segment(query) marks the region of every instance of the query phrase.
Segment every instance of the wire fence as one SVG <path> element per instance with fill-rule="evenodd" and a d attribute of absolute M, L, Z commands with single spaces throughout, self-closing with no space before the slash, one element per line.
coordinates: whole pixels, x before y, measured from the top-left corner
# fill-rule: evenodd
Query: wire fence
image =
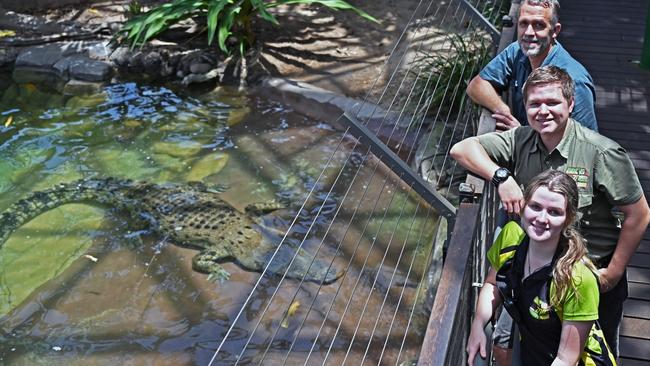
<path fill-rule="evenodd" d="M 452 224 L 441 212 L 415 192 L 414 183 L 406 183 L 401 173 L 392 171 L 383 163 L 381 154 L 372 151 L 348 128 L 332 148 L 326 166 L 309 186 L 305 199 L 263 272 L 230 319 L 228 330 L 218 335 L 210 365 L 225 364 L 403 364 L 417 360 L 428 321 L 428 312 L 437 287 L 445 246 Z M 465 88 L 471 77 L 477 73 L 495 48 L 491 30 L 509 7 L 509 2 L 480 0 L 455 2 L 420 1 L 360 108 L 347 112 L 376 135 L 440 193 L 440 200 L 458 203 L 457 185 L 464 180 L 464 173 L 447 153 L 454 142 L 475 134 L 480 112 L 466 97 Z M 299 254 L 311 253 L 310 269 L 315 263 L 326 263 L 341 276 L 332 285 L 324 281 L 288 280 L 287 275 Z M 268 276 L 281 257 L 292 264 L 278 276 Z"/>

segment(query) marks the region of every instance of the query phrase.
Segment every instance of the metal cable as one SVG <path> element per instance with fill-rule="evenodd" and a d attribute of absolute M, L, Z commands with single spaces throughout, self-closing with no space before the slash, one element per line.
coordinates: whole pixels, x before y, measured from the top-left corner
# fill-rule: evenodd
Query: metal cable
<path fill-rule="evenodd" d="M 312 350 L 313 352 L 313 346 L 312 349 L 310 352 L 310 354 Z M 330 352 L 331 350 L 331 345 L 330 347 Z M 340 325 L 339 323 L 339 327 L 340 329 Z M 319 332 L 320 334 L 320 329 Z M 322 327 L 321 328 L 322 330 Z M 328 352 L 329 354 L 329 351 Z"/>
<path fill-rule="evenodd" d="M 370 340 L 367 345 L 364 355 L 364 361 L 366 357 L 370 348 L 371 342 L 372 344 L 372 339 L 376 330 L 377 325 L 381 317 L 382 312 L 388 295 L 388 292 L 384 297 L 381 307 L 379 311 L 379 316 L 376 318 L 372 333 L 371 332 Z M 404 246 L 403 246 L 399 256 L 398 263 L 401 258 L 402 253 L 403 255 Z M 413 220 L 409 229 L 409 234 L 415 219 L 415 214 Z M 390 282 L 391 284 L 394 277 L 396 271 L 393 271 L 393 274 Z M 365 305 L 364 310 L 360 318 L 363 318 L 363 314 L 365 313 Z M 379 357 L 383 357 L 383 349 L 382 351 Z M 384 346 L 384 348 L 388 340 L 387 337 Z M 456 96 L 454 95 L 452 99 Z M 401 301 L 401 297 L 399 300 Z M 357 326 L 358 328 L 359 322 Z M 462 106 L 461 109 L 462 111 Z M 394 322 L 394 317 L 393 320 Z M 355 332 L 356 334 L 356 329 Z"/>
<path fill-rule="evenodd" d="M 323 204 L 319 208 L 314 219 L 305 234 L 302 240 L 304 241 L 308 236 L 321 213 L 327 199 L 331 194 L 339 179 L 344 171 L 344 167 L 342 167 L 339 172 L 334 182 L 331 186 L 328 192 Z M 261 321 L 269 307 L 280 286 L 278 286 L 268 301 L 266 306 L 262 313 L 256 325 L 251 334 L 255 333 Z M 261 365 L 266 356 L 271 345 L 273 340 L 277 334 L 281 326 L 279 325 L 274 332 L 260 360 L 259 364 Z M 314 255 L 306 272 L 308 272 L 321 249 L 324 242 L 324 240 L 321 240 L 318 249 Z M 298 294 L 298 290 L 304 282 L 304 277 L 302 277 L 297 287 L 297 290 L 295 291 L 289 304 L 293 303 Z M 343 166 L 345 166 L 349 160 L 352 154 L 348 154 Z M 337 211 L 338 213 L 342 205 L 342 204 L 339 204 Z M 288 308 L 284 316 L 288 316 Z M 244 349 L 247 347 L 249 342 L 244 345 Z M 362 166 L 362 164 L 359 164 L 359 170 Z M 329 268 L 331 268 L 333 261 L 332 261 Z M 329 222 L 334 223 L 334 219 Z M 349 184 L 349 188 L 353 187 Z M 281 280 L 281 282 L 284 278 L 284 275 Z M 240 357 L 243 353 L 243 350 L 240 355 Z M 287 269 L 290 267 L 290 263 Z M 325 281 L 321 281 L 321 284 Z M 333 259 L 336 257 L 334 255 Z M 251 338 L 249 336 L 249 341 Z"/>
<path fill-rule="evenodd" d="M 217 355 L 223 346 L 226 340 L 246 307 L 267 271 L 289 234 L 291 230 L 290 229 L 294 226 L 298 219 L 299 215 L 297 214 L 293 219 L 288 230 L 286 232 L 261 273 L 235 318 L 218 347 L 207 365 L 211 366 L 216 359 Z M 325 170 L 324 168 L 311 188 L 300 208 L 298 210 L 298 214 L 304 209 L 309 199 L 317 186 L 318 181 L 323 177 Z M 325 165 L 328 166 L 336 154 L 332 154 Z M 345 138 L 345 134 L 340 140 L 337 148 L 341 145 Z"/>
<path fill-rule="evenodd" d="M 271 262 L 277 253 L 280 247 L 286 238 L 288 233 L 292 230 L 291 229 L 295 223 L 297 218 L 297 216 L 295 217 L 289 229 L 283 238 L 278 248 L 274 253 L 270 260 L 268 265 L 265 268 L 262 274 L 255 285 L 251 291 L 251 293 L 246 300 L 244 305 L 237 316 L 235 320 L 226 334 L 224 338 L 220 344 L 211 361 L 210 360 L 210 365 L 215 360 L 216 356 L 223 345 L 229 334 L 233 328 L 235 324 L 239 318 L 241 314 L 241 313 L 246 306 L 255 290 L 259 284 L 260 280 L 266 272 Z M 325 171 L 330 164 L 334 155 L 335 155 L 342 142 L 347 134 L 348 131 L 346 130 L 338 144 L 337 147 L 330 157 L 330 158 L 321 172 L 316 182 L 305 199 L 305 201 L 301 207 L 299 211 L 299 214 L 305 206 L 314 191 L 314 187 L 318 186 L 317 185 L 317 183 L 323 176 Z M 346 163 L 341 170 L 330 190 L 328 193 L 328 198 L 331 193 L 338 180 L 338 179 L 343 171 L 343 170 L 349 159 L 349 156 L 347 160 L 346 158 Z M 340 206 L 337 210 L 337 211 L 328 228 L 329 233 L 329 229 L 337 216 L 342 206 Z M 311 230 L 311 229 L 316 221 L 316 219 L 314 219 L 307 234 L 306 233 L 305 238 Z M 320 244 L 317 252 L 312 259 L 312 264 L 313 262 L 321 248 Z M 286 275 L 287 272 L 286 270 L 280 282 L 281 284 L 284 279 Z M 321 206 L 316 217 L 318 217 L 320 214 L 323 206 Z M 266 352 L 265 350 L 264 357 L 269 349 L 271 343 L 269 343 L 269 347 L 267 347 Z M 267 304 L 267 308 L 266 307 L 265 312 L 271 302 L 272 302 L 272 298 Z M 354 179 L 356 179 L 356 175 L 359 171 L 362 165 L 359 165 L 359 169 L 358 169 L 356 174 Z M 279 284 L 274 293 L 274 296 L 280 286 Z M 395 99 L 395 96 L 391 102 L 391 107 Z M 385 89 L 382 93 L 382 98 L 386 91 Z M 350 185 L 347 190 L 345 197 L 349 191 Z M 374 176 L 374 172 L 377 168 L 377 164 L 373 172 L 373 176 Z M 246 348 L 245 346 L 244 349 L 240 355 L 241 356 Z M 391 75 L 391 79 L 392 81 L 392 77 L 396 74 L 394 72 L 392 76 Z M 310 355 L 313 350 L 313 344 L 312 346 L 312 350 L 310 350 Z M 400 40 L 404 34 L 404 31 L 400 37 Z M 370 90 L 366 96 L 366 100 L 370 92 Z M 385 218 L 387 210 L 386 210 L 384 214 L 384 218 Z M 258 328 L 256 327 L 260 324 L 259 321 L 255 328 L 256 329 Z M 275 333 L 274 334 L 274 338 L 277 333 L 277 328 Z M 376 83 L 378 79 L 373 84 L 373 88 Z M 247 345 L 251 338 L 249 336 L 249 340 L 247 341 Z M 304 238 L 302 243 L 301 241 L 301 247 L 304 242 Z M 364 269 L 361 271 L 365 270 L 365 261 L 364 264 Z M 364 191 L 364 196 L 367 191 L 368 190 Z M 355 217 L 353 216 L 352 215 L 351 220 Z M 402 114 L 403 113 L 400 113 L 400 119 Z M 409 99 L 411 97 L 410 93 L 409 95 Z M 292 348 L 294 343 L 292 341 Z M 339 243 L 339 248 L 341 244 L 342 243 Z M 364 157 L 364 163 L 366 159 Z M 290 266 L 290 264 L 287 268 L 287 270 Z M 323 240 L 323 242 L 325 237 L 324 235 Z M 355 210 L 355 215 L 356 213 L 356 208 Z M 382 226 L 383 224 L 383 219 L 382 221 Z M 338 252 L 338 247 L 337 249 L 337 254 Z M 303 323 L 304 325 L 304 319 L 303 321 L 302 325 Z M 286 361 L 287 357 L 286 359 L 285 357 L 285 363 Z M 326 198 L 325 202 L 328 199 Z M 365 104 L 365 100 L 364 98 L 364 102 Z M 382 191 L 383 193 L 383 189 L 382 187 Z M 391 197 L 391 201 L 392 203 L 392 199 Z M 373 207 L 373 211 L 374 213 L 374 209 Z M 355 251 L 356 253 L 356 249 L 355 247 Z M 294 294 L 294 298 L 295 300 L 295 296 Z M 311 307 L 310 305 L 310 309 L 311 311 Z M 301 328 L 302 330 L 302 326 L 301 324 Z M 320 335 L 320 331 L 319 329 L 319 333 Z M 390 84 L 390 80 L 389 83 L 387 84 Z M 370 182 L 372 179 L 371 177 Z M 292 261 L 290 262 L 293 262 L 293 258 Z M 396 46 L 397 48 L 397 43 Z M 401 89 L 401 84 L 400 87 Z M 385 115 L 384 118 L 385 120 Z M 383 125 L 383 120 L 382 123 Z M 356 143 L 355 146 L 356 148 Z M 376 209 L 376 204 L 375 207 Z M 358 205 L 357 208 L 358 210 Z M 366 225 L 367 227 L 367 222 Z M 364 230 L 365 232 L 365 227 Z M 347 229 L 346 232 L 347 234 Z M 322 241 L 321 244 L 322 246 Z M 295 255 L 294 258 L 295 260 Z M 354 257 L 353 255 L 352 258 Z M 322 282 L 321 285 L 322 287 Z M 356 284 L 355 287 L 356 289 Z M 319 289 L 320 291 L 320 286 Z M 338 295 L 338 290 L 337 293 Z M 315 302 L 315 297 L 314 300 Z M 260 320 L 261 322 L 261 317 Z M 322 325 L 321 328 L 322 330 Z M 295 342 L 295 337 L 294 340 Z M 287 356 L 288 358 L 288 353 Z"/>
<path fill-rule="evenodd" d="M 256 328 L 252 331 L 253 334 L 259 325 L 263 316 L 266 312 L 271 302 L 270 300 L 267 304 L 267 306 L 263 312 L 263 314 L 261 318 L 260 316 L 260 322 L 259 320 L 255 327 Z M 249 342 L 252 337 L 252 334 L 251 335 L 248 340 L 244 349 L 246 348 Z M 272 297 L 273 298 L 277 292 L 278 286 Z M 315 259 L 315 256 L 312 260 L 312 264 L 313 263 L 313 259 Z M 281 282 L 284 278 L 284 275 L 283 278 L 282 277 Z M 277 333 L 277 329 L 275 333 L 276 335 Z M 240 357 L 243 353 L 243 350 L 241 355 L 240 353 Z M 324 169 L 325 169 L 328 167 L 326 166 Z M 320 250 L 320 245 L 319 248 L 318 250 Z M 268 347 L 267 350 L 264 352 L 268 351 Z M 241 359 L 241 357 L 237 358 L 240 359 Z M 331 192 L 332 190 L 330 190 L 330 194 Z M 286 272 L 285 270 L 285 274 L 286 276 Z M 316 220 L 312 221 L 315 222 Z M 336 183 L 337 182 L 333 183 L 336 184 Z M 339 175 L 340 177 L 340 172 Z M 319 212 L 320 214 L 320 209 Z M 318 218 L 318 213 L 317 216 Z M 294 258 L 295 260 L 295 255 Z M 332 188 L 333 189 L 333 185 Z"/>
<path fill-rule="evenodd" d="M 297 220 L 297 216 L 296 216 L 290 226 L 283 238 L 271 257 L 251 291 L 232 324 L 213 355 L 210 361 L 209 365 L 212 365 L 223 345 L 234 327 L 234 325 L 240 317 L 243 310 L 251 299 L 252 295 L 259 285 L 262 277 L 267 272 L 268 268 L 275 257 L 291 229 Z M 343 134 L 337 147 L 331 155 L 330 158 L 323 169 L 317 181 L 322 177 L 325 170 L 338 150 L 338 148 L 347 135 L 349 130 L 349 127 Z M 302 210 L 314 191 L 313 186 L 298 212 Z M 371 92 L 370 90 L 364 99 L 364 102 L 360 105 L 359 110 L 365 103 Z M 402 39 L 405 33 L 407 28 L 404 28 L 398 39 L 398 41 Z M 391 51 L 390 55 L 393 55 L 396 48 L 399 43 L 396 43 L 395 47 Z M 380 74 L 373 84 L 373 88 L 379 79 Z M 415 14 L 415 11 L 410 18 L 409 25 Z M 416 9 L 417 10 L 422 2 L 422 0 L 420 0 Z M 385 62 L 385 66 L 390 60 L 389 56 Z"/>

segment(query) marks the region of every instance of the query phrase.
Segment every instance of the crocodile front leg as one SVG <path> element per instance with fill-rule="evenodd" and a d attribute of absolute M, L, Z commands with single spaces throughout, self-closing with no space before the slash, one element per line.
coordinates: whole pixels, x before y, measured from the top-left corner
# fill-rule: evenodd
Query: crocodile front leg
<path fill-rule="evenodd" d="M 192 262 L 192 268 L 197 271 L 208 274 L 208 280 L 213 281 L 223 281 L 229 279 L 230 275 L 218 262 L 232 257 L 227 251 L 222 248 L 211 248 L 203 251 L 194 256 Z"/>
<path fill-rule="evenodd" d="M 285 204 L 275 201 L 270 201 L 266 202 L 258 202 L 249 204 L 245 208 L 245 212 L 250 215 L 259 216 L 270 213 L 276 210 L 286 208 Z"/>

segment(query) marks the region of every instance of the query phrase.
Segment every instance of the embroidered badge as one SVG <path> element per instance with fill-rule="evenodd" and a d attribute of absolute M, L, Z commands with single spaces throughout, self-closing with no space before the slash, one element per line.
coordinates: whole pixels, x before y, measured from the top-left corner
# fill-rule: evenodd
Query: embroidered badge
<path fill-rule="evenodd" d="M 539 296 L 536 296 L 533 301 L 533 303 L 529 309 L 529 313 L 534 319 L 541 320 L 545 320 L 549 319 L 549 315 L 551 308 L 548 304 L 539 298 Z"/>
<path fill-rule="evenodd" d="M 588 188 L 589 176 L 588 172 L 586 168 L 576 167 L 567 167 L 565 173 L 573 178 L 576 182 L 579 189 L 584 189 Z"/>

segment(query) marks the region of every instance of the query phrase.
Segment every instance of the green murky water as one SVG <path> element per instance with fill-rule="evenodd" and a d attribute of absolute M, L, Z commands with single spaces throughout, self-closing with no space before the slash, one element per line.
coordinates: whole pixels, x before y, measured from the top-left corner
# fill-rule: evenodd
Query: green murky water
<path fill-rule="evenodd" d="M 415 286 L 422 276 L 438 218 L 420 201 L 373 159 L 365 159 L 365 152 L 327 123 L 308 119 L 279 104 L 259 96 L 223 90 L 191 94 L 179 93 L 163 87 L 123 83 L 109 86 L 100 94 L 76 98 L 42 91 L 37 85 L 5 84 L 0 105 L 0 211 L 30 193 L 84 177 L 116 177 L 160 183 L 198 181 L 228 187 L 221 197 L 239 210 L 250 203 L 280 198 L 295 203 L 263 221 L 281 233 L 289 230 L 286 241 L 297 245 L 348 272 L 338 281 L 328 287 L 265 275 L 247 303 L 246 299 L 260 276 L 227 262 L 224 266 L 231 274 L 231 280 L 217 284 L 191 269 L 193 250 L 181 248 L 148 231 L 133 229 L 127 216 L 115 209 L 81 204 L 64 205 L 34 219 L 11 235 L 0 251 L 0 364 L 22 365 L 208 364 L 230 326 L 236 322 L 214 364 L 250 363 L 275 364 L 360 362 L 365 357 L 371 362 L 385 352 L 382 362 L 397 363 L 416 357 L 423 325 L 411 320 L 417 293 Z M 303 211 L 298 210 L 311 190 Z M 294 304 L 290 317 L 282 315 Z"/>

